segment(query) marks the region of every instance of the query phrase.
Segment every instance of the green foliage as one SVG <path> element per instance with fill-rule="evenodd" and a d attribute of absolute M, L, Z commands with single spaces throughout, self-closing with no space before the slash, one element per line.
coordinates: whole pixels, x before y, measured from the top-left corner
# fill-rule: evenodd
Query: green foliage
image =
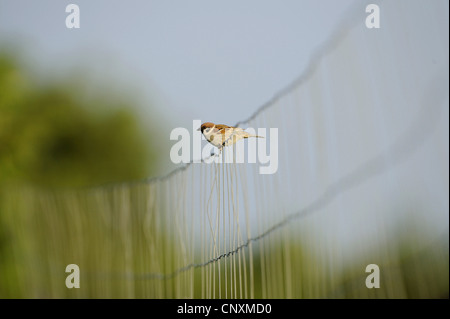
<path fill-rule="evenodd" d="M 155 149 L 155 142 L 149 140 L 139 123 L 130 103 L 111 102 L 104 96 L 85 98 L 82 89 L 69 83 L 56 83 L 41 85 L 25 72 L 13 58 L 0 54 L 0 182 L 24 182 L 47 187 L 79 187 L 119 181 L 126 181 L 145 178 L 157 169 L 159 157 Z"/>
<path fill-rule="evenodd" d="M 40 254 L 58 260 L 82 245 L 74 239 L 89 239 L 97 234 L 102 227 L 87 219 L 87 225 L 97 225 L 97 229 L 83 228 L 82 234 L 73 235 L 70 231 L 73 220 L 68 224 L 53 222 L 70 217 L 76 219 L 87 214 L 92 218 L 98 217 L 100 210 L 76 209 L 71 201 L 64 209 L 56 210 L 43 209 L 48 215 L 36 217 L 31 211 L 45 196 L 40 197 L 39 201 L 33 201 L 26 189 L 56 189 L 60 195 L 72 188 L 95 186 L 102 184 L 142 179 L 156 173 L 161 156 L 157 149 L 156 139 L 147 138 L 153 133 L 143 129 L 134 110 L 134 105 L 115 92 L 104 92 L 91 96 L 84 81 L 83 85 L 64 79 L 60 82 L 43 83 L 34 77 L 10 54 L 0 54 L 0 296 L 17 297 L 27 296 L 26 289 L 22 289 L 20 283 L 26 280 L 26 265 L 30 259 Z M 30 227 L 26 233 L 21 231 L 11 221 L 17 216 Z M 42 250 L 37 243 L 41 241 L 50 242 L 63 249 Z M 92 248 L 94 240 L 85 249 L 95 255 L 106 247 L 104 241 L 98 250 Z M 43 273 L 38 273 L 37 278 L 49 278 Z M 49 229 L 56 231 L 54 238 L 50 236 Z M 8 200 L 14 204 L 6 209 Z M 157 127 L 156 122 L 149 127 Z M 70 246 L 73 241 L 76 245 Z"/>

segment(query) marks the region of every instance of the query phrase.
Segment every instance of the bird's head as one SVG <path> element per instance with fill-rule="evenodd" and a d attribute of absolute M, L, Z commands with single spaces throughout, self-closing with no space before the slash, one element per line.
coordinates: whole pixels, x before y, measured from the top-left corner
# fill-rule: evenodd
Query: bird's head
<path fill-rule="evenodd" d="M 198 130 L 199 131 L 201 131 L 203 133 L 205 129 L 210 129 L 214 127 L 214 124 L 210 122 L 205 122 L 205 124 L 204 122 Z"/>

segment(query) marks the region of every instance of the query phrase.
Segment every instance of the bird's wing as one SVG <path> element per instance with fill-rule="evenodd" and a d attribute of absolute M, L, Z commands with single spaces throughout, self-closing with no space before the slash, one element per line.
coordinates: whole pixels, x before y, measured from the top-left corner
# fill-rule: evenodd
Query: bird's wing
<path fill-rule="evenodd" d="M 232 127 L 222 124 L 216 124 L 214 127 L 214 128 L 213 132 L 217 134 L 221 134 L 223 140 L 226 139 L 226 136 L 229 136 L 229 132 L 233 130 L 229 129 Z"/>
<path fill-rule="evenodd" d="M 216 128 L 220 131 L 221 130 L 230 128 L 234 128 L 233 127 L 222 124 L 216 124 L 215 127 Z"/>
<path fill-rule="evenodd" d="M 245 136 L 249 134 L 247 132 L 243 131 L 243 129 L 238 127 L 234 127 L 222 124 L 216 124 L 214 128 L 214 132 L 217 133 L 221 133 L 222 139 L 222 143 L 225 145 L 229 145 L 234 144 L 237 140 L 247 137 Z"/>

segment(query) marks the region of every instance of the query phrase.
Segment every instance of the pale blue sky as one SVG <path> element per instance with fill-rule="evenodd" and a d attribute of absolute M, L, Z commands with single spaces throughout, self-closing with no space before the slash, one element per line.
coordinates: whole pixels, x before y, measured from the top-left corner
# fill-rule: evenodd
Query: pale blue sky
<path fill-rule="evenodd" d="M 18 0 L 0 0 L 0 44 L 16 43 L 26 49 L 25 57 L 42 75 L 68 73 L 81 67 L 89 69 L 90 77 L 118 85 L 140 97 L 144 107 L 153 100 L 161 112 L 156 114 L 152 108 L 145 116 L 162 116 L 170 119 L 170 125 L 188 127 L 192 126 L 192 119 L 233 124 L 250 116 L 254 111 L 301 74 L 314 50 L 328 38 L 346 10 L 354 0 L 303 0 L 266 1 L 256 0 L 239 1 L 235 0 L 219 1 L 196 0 L 184 1 L 113 1 L 98 0 L 94 1 L 78 0 L 69 1 L 53 0 L 30 1 Z M 71 3 L 79 4 L 81 14 L 81 28 L 69 30 L 65 25 L 65 7 Z"/>

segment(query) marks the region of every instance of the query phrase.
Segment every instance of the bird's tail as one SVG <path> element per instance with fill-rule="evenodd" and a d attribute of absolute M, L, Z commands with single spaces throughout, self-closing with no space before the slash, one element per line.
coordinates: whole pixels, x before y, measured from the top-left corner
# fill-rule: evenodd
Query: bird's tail
<path fill-rule="evenodd" d="M 247 135 L 243 137 L 245 138 L 253 137 L 260 138 L 265 138 L 262 136 L 255 135 L 247 134 Z"/>

